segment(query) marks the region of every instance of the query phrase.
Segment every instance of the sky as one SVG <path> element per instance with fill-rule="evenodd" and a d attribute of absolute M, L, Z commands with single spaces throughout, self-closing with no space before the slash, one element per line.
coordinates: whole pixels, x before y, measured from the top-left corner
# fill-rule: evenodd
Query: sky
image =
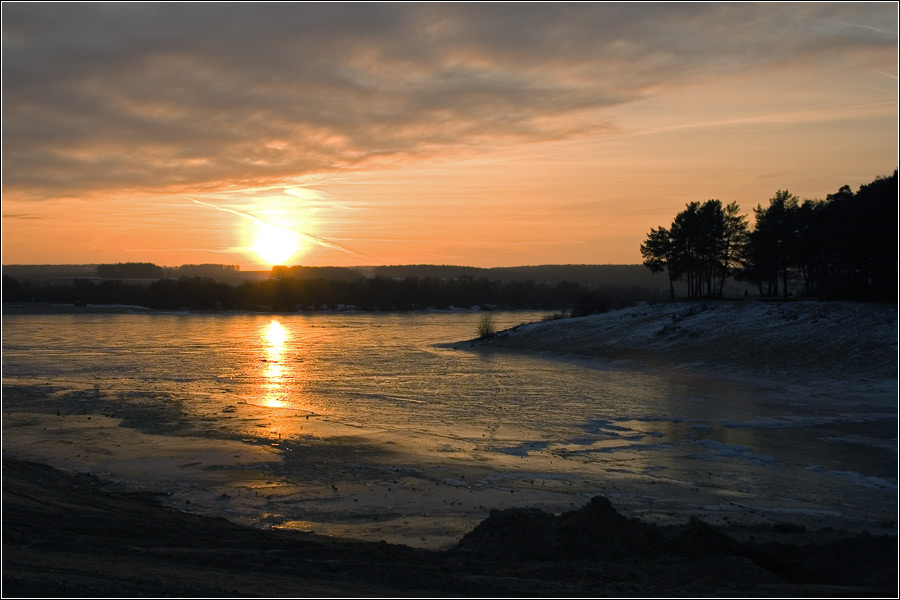
<path fill-rule="evenodd" d="M 848 184 L 853 190 L 898 167 L 898 4 L 894 2 L 802 3 L 2 3 L 2 264 L 149 262 L 169 266 L 204 263 L 236 264 L 246 271 L 274 264 L 333 265 L 451 264 L 486 267 L 549 264 L 640 264 L 640 245 L 651 228 L 668 224 L 687 203 L 715 198 L 739 204 L 752 226 L 752 209 L 784 188 L 801 198 L 822 198 Z"/>

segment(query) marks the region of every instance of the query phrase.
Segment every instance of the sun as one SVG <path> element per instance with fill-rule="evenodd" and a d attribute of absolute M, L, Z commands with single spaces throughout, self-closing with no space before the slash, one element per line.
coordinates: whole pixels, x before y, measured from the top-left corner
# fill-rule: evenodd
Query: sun
<path fill-rule="evenodd" d="M 301 250 L 300 238 L 297 234 L 288 229 L 265 223 L 256 223 L 253 242 L 251 249 L 257 256 L 270 265 L 284 265 L 296 254 Z"/>

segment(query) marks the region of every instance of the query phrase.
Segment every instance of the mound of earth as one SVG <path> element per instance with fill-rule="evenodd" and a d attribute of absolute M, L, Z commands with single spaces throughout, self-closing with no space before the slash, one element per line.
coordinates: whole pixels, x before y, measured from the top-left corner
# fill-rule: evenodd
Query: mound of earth
<path fill-rule="evenodd" d="M 694 517 L 686 525 L 662 527 L 621 516 L 606 497 L 596 496 L 583 508 L 556 516 L 537 509 L 511 509 L 491 512 L 490 516 L 464 537 L 453 551 L 488 561 L 580 561 L 603 562 L 643 559 L 656 560 L 664 557 L 690 559 L 721 559 L 727 556 L 737 562 L 746 561 L 758 567 L 734 575 L 748 577 L 756 583 L 788 582 L 795 584 L 818 584 L 889 589 L 897 586 L 897 539 L 893 536 L 873 536 L 868 534 L 845 536 L 832 531 L 830 535 L 820 532 L 804 541 L 772 538 L 773 533 L 808 533 L 801 529 L 775 523 L 769 530 L 757 529 L 745 541 Z"/>

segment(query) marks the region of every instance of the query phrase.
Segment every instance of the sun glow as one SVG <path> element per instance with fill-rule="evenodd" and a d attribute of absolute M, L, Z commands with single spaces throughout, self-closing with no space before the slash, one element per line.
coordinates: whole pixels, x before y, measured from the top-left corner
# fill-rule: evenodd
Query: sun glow
<path fill-rule="evenodd" d="M 253 242 L 251 249 L 257 256 L 270 265 L 285 264 L 302 249 L 299 235 L 286 228 L 264 223 L 256 223 Z"/>

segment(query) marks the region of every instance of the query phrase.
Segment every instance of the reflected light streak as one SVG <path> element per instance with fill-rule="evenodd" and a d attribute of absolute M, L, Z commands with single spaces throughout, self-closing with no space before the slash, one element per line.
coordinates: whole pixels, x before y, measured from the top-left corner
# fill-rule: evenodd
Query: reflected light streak
<path fill-rule="evenodd" d="M 269 345 L 269 349 L 270 353 L 276 353 L 279 357 L 283 354 L 285 344 L 290 336 L 288 332 L 277 320 L 273 320 L 264 330 L 263 337 Z"/>
<path fill-rule="evenodd" d="M 318 403 L 304 392 L 306 373 L 300 365 L 298 342 L 304 337 L 301 324 L 294 320 L 286 326 L 274 319 L 261 325 L 258 330 L 259 342 L 255 375 L 256 392 L 251 403 L 255 409 L 252 416 L 255 437 L 261 435 L 269 438 L 274 446 L 282 446 L 289 450 L 283 443 L 288 439 L 315 434 L 319 420 L 332 412 L 329 408 Z M 304 347 L 304 354 L 310 351 Z"/>
<path fill-rule="evenodd" d="M 286 345 L 291 335 L 277 320 L 273 320 L 263 329 L 262 336 L 266 343 L 266 366 L 263 375 L 265 382 L 263 386 L 267 391 L 265 397 L 262 402 L 263 406 L 274 408 L 286 407 L 288 403 L 283 399 L 281 393 L 284 381 L 285 371 L 283 360 L 286 350 Z"/>

